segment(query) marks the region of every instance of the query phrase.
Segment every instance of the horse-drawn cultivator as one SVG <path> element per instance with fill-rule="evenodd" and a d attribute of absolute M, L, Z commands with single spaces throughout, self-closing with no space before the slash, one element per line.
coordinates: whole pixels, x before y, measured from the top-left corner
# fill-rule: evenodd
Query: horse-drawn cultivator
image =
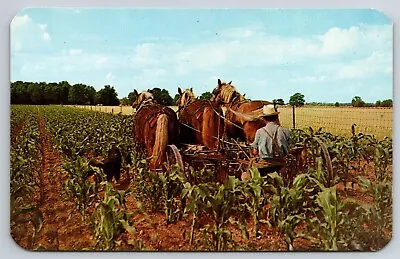
<path fill-rule="evenodd" d="M 266 101 L 251 101 L 246 99 L 235 90 L 231 83 L 223 83 L 218 79 L 218 87 L 213 90 L 213 97 L 209 101 L 197 99 L 190 88 L 183 91 L 179 88 L 178 111 L 173 113 L 171 108 L 156 104 L 150 92 L 144 92 L 139 95 L 135 90 L 136 101 L 133 107 L 137 109 L 135 127 L 135 140 L 146 148 L 148 156 L 152 158 L 150 165 L 152 170 L 165 170 L 165 166 L 170 167 L 177 164 L 182 171 L 187 172 L 191 166 L 194 170 L 211 169 L 215 174 L 215 180 L 224 181 L 229 174 L 243 179 L 248 177 L 247 173 L 250 168 L 258 168 L 261 173 L 266 173 L 278 171 L 284 179 L 292 179 L 297 173 L 307 170 L 307 163 L 315 160 L 307 150 L 307 145 L 311 143 L 311 139 L 303 143 L 290 146 L 289 152 L 284 159 L 270 160 L 264 160 L 252 154 L 251 144 L 254 140 L 256 131 L 267 124 L 260 117 L 260 110 L 265 105 L 273 103 Z M 320 146 L 325 163 L 323 165 L 328 173 L 328 182 L 333 179 L 331 160 L 325 144 L 315 136 L 312 141 Z M 225 107 L 226 111 L 224 114 L 221 106 Z"/>
<path fill-rule="evenodd" d="M 210 169 L 218 174 L 215 175 L 215 180 L 222 181 L 230 175 L 233 175 L 239 178 L 245 178 L 250 168 L 257 168 L 261 172 L 272 172 L 282 165 L 282 161 L 267 161 L 251 154 L 251 148 L 249 144 L 243 142 L 241 143 L 230 143 L 220 150 L 214 149 L 208 149 L 201 145 L 197 144 L 185 144 L 179 149 L 174 145 L 168 145 L 166 156 L 167 168 L 176 164 L 180 167 L 182 171 L 187 172 L 189 167 L 199 170 L 204 169 Z M 307 169 L 306 162 L 313 160 L 308 153 L 306 145 L 303 146 L 295 146 L 291 148 L 283 163 L 283 168 L 279 171 L 284 179 L 292 179 L 297 174 Z M 327 169 L 330 162 L 329 153 L 324 165 Z M 326 147 L 321 146 L 322 149 Z"/>

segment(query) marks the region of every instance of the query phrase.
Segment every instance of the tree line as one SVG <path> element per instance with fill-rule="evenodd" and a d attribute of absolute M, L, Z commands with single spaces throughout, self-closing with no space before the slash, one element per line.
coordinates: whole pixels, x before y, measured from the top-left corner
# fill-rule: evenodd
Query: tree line
<path fill-rule="evenodd" d="M 120 100 L 114 86 L 106 85 L 97 92 L 93 86 L 82 84 L 76 84 L 70 85 L 66 80 L 58 83 L 34 82 L 27 82 L 17 81 L 11 83 L 11 104 L 33 104 L 38 105 L 57 104 L 95 105 L 100 104 L 106 106 L 127 105 L 131 106 L 135 100 L 135 95 L 131 92 L 125 97 Z M 366 103 L 360 96 L 356 96 L 348 103 L 328 103 L 316 102 L 306 103 L 304 94 L 296 93 L 290 97 L 288 104 L 293 106 L 316 105 L 365 107 L 393 107 L 392 99 L 378 100 L 375 104 L 371 103 Z M 158 103 L 169 106 L 175 105 L 179 97 L 177 93 L 173 98 L 167 90 L 155 87 L 146 91 L 151 92 Z M 204 100 L 208 100 L 212 97 L 212 93 L 207 91 L 201 94 L 199 98 Z M 274 99 L 273 102 L 280 105 L 285 105 L 284 99 Z"/>
<path fill-rule="evenodd" d="M 333 103 L 313 102 L 306 103 L 304 95 L 300 93 L 296 93 L 290 97 L 288 104 L 292 106 L 303 106 L 306 104 L 312 106 L 337 106 L 335 107 L 343 106 L 364 107 L 392 107 L 393 103 L 392 99 L 380 100 L 376 101 L 376 103 L 365 103 L 360 96 L 356 96 L 348 103 L 341 103 L 337 102 Z M 274 99 L 273 102 L 279 104 L 283 105 L 285 104 L 283 99 Z"/>
<path fill-rule="evenodd" d="M 11 82 L 10 91 L 10 99 L 11 104 L 32 104 L 36 105 L 59 104 L 95 105 L 99 104 L 112 106 L 119 105 L 119 100 L 114 86 L 106 85 L 101 89 L 97 91 L 93 86 L 82 84 L 76 84 L 70 85 L 66 80 L 58 83 L 34 82 L 27 82 L 17 81 L 15 82 Z"/>
<path fill-rule="evenodd" d="M 119 99 L 116 90 L 113 86 L 106 85 L 98 91 L 92 86 L 79 83 L 71 85 L 67 81 L 47 83 L 48 82 L 30 82 L 16 81 L 11 83 L 10 87 L 11 97 L 11 104 L 27 104 L 40 105 L 55 104 L 88 105 L 95 105 L 100 104 L 106 106 L 127 105 L 132 105 L 135 100 L 134 92 L 130 92 L 127 97 Z M 179 93 L 172 97 L 168 91 L 168 90 L 155 87 L 155 88 L 146 90 L 151 92 L 158 103 L 169 106 L 175 105 L 179 97 Z M 203 99 L 210 99 L 212 95 L 210 92 L 205 92 L 198 98 Z"/>

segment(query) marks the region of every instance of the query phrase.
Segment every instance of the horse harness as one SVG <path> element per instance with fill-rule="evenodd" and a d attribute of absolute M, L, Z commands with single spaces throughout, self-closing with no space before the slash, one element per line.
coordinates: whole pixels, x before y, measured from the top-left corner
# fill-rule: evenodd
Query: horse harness
<path fill-rule="evenodd" d="M 138 111 L 146 108 L 151 110 L 147 116 L 149 119 L 145 120 L 148 122 L 150 128 L 154 128 L 157 124 L 157 120 L 159 115 L 164 114 L 168 114 L 165 108 L 167 108 L 167 107 L 152 103 L 148 103 L 148 104 L 141 106 L 140 109 Z M 160 108 L 158 109 L 154 109 L 154 107 L 150 107 L 150 105 L 154 105 L 158 107 Z"/>
<path fill-rule="evenodd" d="M 136 112 L 137 113 L 144 107 L 150 105 L 150 104 L 154 104 L 154 100 L 153 97 L 149 97 L 149 98 L 143 100 L 139 103 L 138 108 Z"/>
<path fill-rule="evenodd" d="M 181 112 L 179 111 L 183 110 L 188 107 L 188 105 L 196 102 L 197 101 L 201 101 L 197 99 L 190 99 L 189 102 L 187 102 L 184 106 L 180 107 L 179 107 L 177 112 Z M 199 111 L 204 108 L 207 104 L 205 101 L 204 103 L 199 106 L 198 108 L 191 113 L 188 112 L 189 117 L 190 116 L 193 116 Z"/>

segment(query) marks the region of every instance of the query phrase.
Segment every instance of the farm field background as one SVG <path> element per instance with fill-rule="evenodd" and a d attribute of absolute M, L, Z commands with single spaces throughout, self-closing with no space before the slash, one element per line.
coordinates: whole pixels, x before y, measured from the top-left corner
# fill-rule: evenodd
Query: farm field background
<path fill-rule="evenodd" d="M 332 164 L 335 173 L 334 186 L 328 187 L 326 172 L 318 146 L 311 140 L 309 148 L 311 159 L 306 172 L 297 174 L 291 183 L 274 173 L 261 179 L 257 170 L 251 170 L 252 180 L 242 181 L 232 176 L 224 183 L 215 182 L 213 171 L 196 171 L 190 168 L 183 174 L 175 167 L 170 168 L 167 175 L 149 172 L 147 162 L 133 142 L 132 131 L 135 117 L 121 114 L 110 114 L 69 107 L 53 106 L 27 106 L 11 105 L 10 132 L 11 235 L 20 246 L 32 250 L 165 250 L 172 251 L 195 250 L 237 250 L 256 251 L 317 250 L 336 251 L 357 250 L 372 251 L 382 249 L 392 237 L 392 146 L 391 137 L 381 140 L 362 134 L 346 138 L 322 132 L 316 135 L 324 141 L 333 157 Z M 120 182 L 106 183 L 103 171 L 88 165 L 91 158 L 98 160 L 106 157 L 107 151 L 116 144 L 123 153 L 123 170 Z M 303 143 L 315 134 L 294 130 L 292 138 L 297 143 Z"/>
<path fill-rule="evenodd" d="M 356 124 L 356 131 L 374 135 L 379 138 L 383 138 L 386 136 L 392 137 L 392 108 L 373 108 L 337 107 L 307 106 L 304 107 L 296 107 L 295 113 L 296 117 L 295 120 L 296 128 L 301 129 L 309 127 L 316 129 L 321 127 L 325 131 L 335 134 L 347 136 L 351 136 L 351 125 Z M 129 106 L 75 106 L 78 107 L 98 111 L 112 113 L 133 114 L 134 110 Z M 279 107 L 280 115 L 280 120 L 283 126 L 290 128 L 293 128 L 293 115 L 292 107 Z M 177 110 L 177 106 L 172 106 L 171 109 Z"/>

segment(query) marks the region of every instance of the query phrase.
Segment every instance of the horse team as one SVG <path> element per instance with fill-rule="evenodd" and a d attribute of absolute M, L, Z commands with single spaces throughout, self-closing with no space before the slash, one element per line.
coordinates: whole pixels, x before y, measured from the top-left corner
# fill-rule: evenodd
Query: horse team
<path fill-rule="evenodd" d="M 225 83 L 218 79 L 218 85 L 212 92 L 213 95 L 210 100 L 202 100 L 198 99 L 194 96 L 192 88 L 183 91 L 178 87 L 179 98 L 176 104 L 178 107 L 178 116 L 174 110 L 169 107 L 158 104 L 150 92 L 143 92 L 139 94 L 135 89 L 134 92 L 136 99 L 132 107 L 136 109 L 136 113 L 134 129 L 134 138 L 136 143 L 145 148 L 149 157 L 151 157 L 150 164 L 150 169 L 160 169 L 166 160 L 166 153 L 167 145 L 175 144 L 179 148 L 183 143 L 194 144 L 199 144 L 209 149 L 222 150 L 225 137 L 229 139 L 239 139 L 248 143 L 253 143 L 256 131 L 265 125 L 265 121 L 257 119 L 256 112 L 262 110 L 263 106 L 272 102 L 259 100 L 253 101 L 247 99 L 237 91 L 232 82 Z M 222 105 L 226 108 L 225 115 L 222 110 Z"/>

